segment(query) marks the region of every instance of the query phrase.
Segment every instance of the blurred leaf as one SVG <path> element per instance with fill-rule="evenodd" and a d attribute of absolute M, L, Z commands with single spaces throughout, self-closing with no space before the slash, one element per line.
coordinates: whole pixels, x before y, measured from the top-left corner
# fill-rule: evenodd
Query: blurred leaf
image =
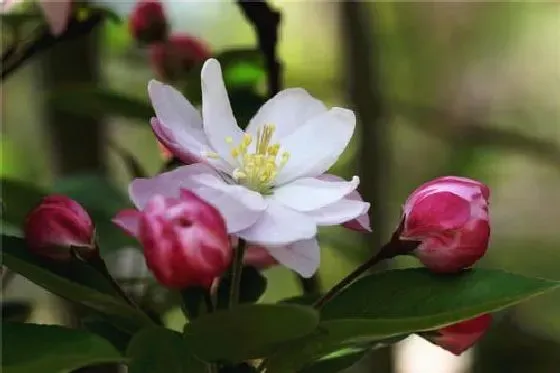
<path fill-rule="evenodd" d="M 76 200 L 87 210 L 95 224 L 100 249 L 103 255 L 115 250 L 123 248 L 137 245 L 137 242 L 126 234 L 110 220 L 121 210 L 133 207 L 127 196 L 119 190 L 107 180 L 100 176 L 91 174 L 84 174 L 67 177 L 58 180 L 53 187 L 54 191 L 65 195 Z"/>
<path fill-rule="evenodd" d="M 232 109 L 235 115 L 240 128 L 245 129 L 248 125 L 251 118 L 256 114 L 258 110 L 266 101 L 266 99 L 256 92 L 255 88 L 249 87 L 234 87 L 229 89 L 228 90 Z"/>
<path fill-rule="evenodd" d="M 50 325 L 3 323 L 2 328 L 3 345 L 2 358 L 2 372 L 7 373 L 28 373 L 32 372 L 51 373 L 69 372 L 84 366 L 101 363 L 120 362 L 124 360 L 118 352 L 110 343 L 95 335 L 84 331 L 68 329 L 60 326 Z"/>
<path fill-rule="evenodd" d="M 131 373 L 207 373 L 206 364 L 199 360 L 189 351 L 189 347 L 186 340 L 182 338 L 181 334 L 162 327 L 151 327 L 143 330 L 136 334 L 132 340 L 127 350 L 127 356 L 131 359 L 128 372 Z"/>
<path fill-rule="evenodd" d="M 245 87 L 253 87 L 262 79 L 266 76 L 262 54 L 258 49 L 231 49 L 222 52 L 214 57 L 221 63 L 225 83 L 228 88 Z"/>
<path fill-rule="evenodd" d="M 311 335 L 293 342 L 276 353 L 269 361 L 267 373 L 284 373 L 299 369 L 309 362 L 326 354 L 357 343 L 368 343 L 385 339 L 395 335 L 435 329 L 485 313 L 499 310 L 558 287 L 560 282 L 525 277 L 496 270 L 476 269 L 453 275 L 436 275 L 423 268 L 412 268 L 401 270 L 394 270 L 366 276 L 353 283 L 343 292 L 325 305 L 321 313 L 321 322 L 316 332 Z"/>
<path fill-rule="evenodd" d="M 96 315 L 93 315 L 82 318 L 81 322 L 85 329 L 99 336 L 108 341 L 118 350 L 123 353 L 124 353 L 132 337 L 132 335 L 121 330 L 106 321 L 101 317 Z"/>
<path fill-rule="evenodd" d="M 23 25 L 29 22 L 35 22 L 39 23 L 42 22 L 43 18 L 41 14 L 37 13 L 9 12 L 11 13 L 0 13 L 0 22 L 4 25 L 13 28 L 18 28 Z"/>
<path fill-rule="evenodd" d="M 247 363 L 237 364 L 239 365 L 229 366 L 224 366 L 220 367 L 219 372 L 220 373 L 258 373 L 258 370 L 254 367 Z"/>
<path fill-rule="evenodd" d="M 218 311 L 214 313 L 205 315 L 186 325 L 184 334 L 196 355 L 208 361 L 239 363 L 245 360 L 263 357 L 275 350 L 279 344 L 286 343 L 311 333 L 317 326 L 319 319 L 318 313 L 312 308 L 294 305 L 261 305 L 241 305 L 227 311 Z"/>
<path fill-rule="evenodd" d="M 117 296 L 115 291 L 107 280 L 87 264 L 78 260 L 67 263 L 56 263 L 48 262 L 29 253 L 22 238 L 2 236 L 2 255 L 3 263 L 11 270 L 20 274 L 36 284 L 57 295 L 85 306 L 106 315 L 121 328 L 133 332 L 144 326 L 154 324 L 151 320 L 140 311 L 133 308 L 122 299 Z"/>
<path fill-rule="evenodd" d="M 266 290 L 267 284 L 267 280 L 256 268 L 249 266 L 244 266 L 242 270 L 240 286 L 239 303 L 256 303 Z M 231 276 L 228 276 L 221 279 L 219 285 L 217 293 L 217 309 L 224 309 L 228 306 L 230 287 L 231 289 Z"/>
<path fill-rule="evenodd" d="M 2 178 L 0 182 L 2 186 L 1 190 L 2 204 L 2 220 L 12 224 L 18 227 L 22 226 L 25 220 L 27 213 L 35 207 L 47 193 L 39 188 L 33 185 L 19 181 Z"/>
<path fill-rule="evenodd" d="M 147 175 L 144 169 L 141 165 L 137 158 L 130 152 L 122 147 L 112 142 L 110 144 L 114 151 L 120 156 L 124 163 L 129 173 L 133 178 L 137 178 L 146 177 Z"/>
<path fill-rule="evenodd" d="M 2 313 L 2 318 L 3 322 L 26 322 L 31 314 L 33 309 L 32 304 L 28 302 L 24 301 L 1 301 Z"/>
<path fill-rule="evenodd" d="M 181 294 L 183 310 L 187 314 L 189 319 L 193 320 L 203 313 L 206 313 L 206 305 L 204 304 L 204 300 L 207 295 L 207 289 L 200 287 L 190 287 L 181 290 Z"/>
<path fill-rule="evenodd" d="M 97 117 L 101 114 L 119 116 L 127 118 L 138 119 L 147 125 L 151 117 L 154 116 L 154 111 L 149 103 L 111 90 L 94 87 L 82 86 L 71 86 L 52 93 L 50 97 L 52 105 L 61 110 L 73 114 L 88 115 L 93 117 Z"/>
<path fill-rule="evenodd" d="M 340 352 L 334 353 L 315 362 L 302 370 L 298 371 L 298 373 L 337 373 L 352 366 L 361 359 L 362 359 L 368 350 L 364 349 L 347 349 Z"/>

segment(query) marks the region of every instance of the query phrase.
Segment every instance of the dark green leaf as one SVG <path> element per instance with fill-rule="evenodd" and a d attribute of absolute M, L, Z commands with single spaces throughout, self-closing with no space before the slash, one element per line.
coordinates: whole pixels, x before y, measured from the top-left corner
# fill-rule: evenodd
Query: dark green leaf
<path fill-rule="evenodd" d="M 516 275 L 498 270 L 480 269 L 466 270 L 459 274 L 451 275 L 437 275 L 424 268 L 413 268 L 401 270 L 393 270 L 367 276 L 358 280 L 330 302 L 326 304 L 321 313 L 323 320 L 357 319 L 397 321 L 403 330 L 397 332 L 404 332 L 434 329 L 451 323 L 470 318 L 483 313 L 496 311 L 560 286 L 559 282 Z"/>
<path fill-rule="evenodd" d="M 144 314 L 128 305 L 125 301 L 118 297 L 112 287 L 105 278 L 83 262 L 76 260 L 66 267 L 62 264 L 47 262 L 29 253 L 26 249 L 22 239 L 14 237 L 2 236 L 2 254 L 3 264 L 13 271 L 18 273 L 40 286 L 60 296 L 83 305 L 89 308 L 105 314 L 121 328 L 133 332 L 144 326 L 153 324 L 151 320 Z"/>
<path fill-rule="evenodd" d="M 209 296 L 207 290 L 201 287 L 188 287 L 188 288 L 181 290 L 181 294 L 183 310 L 186 314 L 190 320 L 193 320 L 206 311 L 205 298 Z"/>
<path fill-rule="evenodd" d="M 50 97 L 52 104 L 59 109 L 70 113 L 96 117 L 101 113 L 140 120 L 144 124 L 148 125 L 150 118 L 155 115 L 151 106 L 148 102 L 126 96 L 124 94 L 109 90 L 95 87 L 83 86 L 71 86 L 61 90 L 54 92 Z"/>
<path fill-rule="evenodd" d="M 111 344 L 98 336 L 84 331 L 74 330 L 52 325 L 19 324 L 13 323 L 3 323 L 2 328 L 3 345 L 2 356 L 2 372 L 7 373 L 28 373 L 32 372 L 53 373 L 70 372 L 75 369 L 93 364 L 124 362 L 123 358 Z"/>
<path fill-rule="evenodd" d="M 23 322 L 27 321 L 33 309 L 31 303 L 23 301 L 4 301 L 0 303 L 2 308 L 2 320 L 5 322 Z"/>
<path fill-rule="evenodd" d="M 313 305 L 321 296 L 321 294 L 309 294 L 307 295 L 301 295 L 288 298 L 280 300 L 281 303 L 293 304 L 297 304 L 309 306 Z"/>
<path fill-rule="evenodd" d="M 212 314 L 205 315 L 186 325 L 185 332 L 185 337 L 190 343 L 196 355 L 208 361 L 221 361 L 236 363 L 249 359 L 259 358 L 268 355 L 277 348 L 279 344 L 286 343 L 311 333 L 316 327 L 319 319 L 318 313 L 311 308 L 295 305 L 241 305 L 231 310 L 225 311 L 218 311 Z"/>
<path fill-rule="evenodd" d="M 186 340 L 182 338 L 181 334 L 161 327 L 150 327 L 141 331 L 134 336 L 127 350 L 127 355 L 131 360 L 128 373 L 206 373 L 206 364 L 199 360 L 191 353 Z"/>
<path fill-rule="evenodd" d="M 356 363 L 361 359 L 362 359 L 368 350 L 362 349 L 347 349 L 330 355 L 317 361 L 305 368 L 299 371 L 298 373 L 337 373 L 348 368 Z"/>
<path fill-rule="evenodd" d="M 101 316 L 92 315 L 82 319 L 81 321 L 83 326 L 89 331 L 99 336 L 108 341 L 118 350 L 123 353 L 124 353 L 132 337 L 132 335 L 119 329 L 110 323 L 105 321 Z"/>
<path fill-rule="evenodd" d="M 100 249 L 103 255 L 115 250 L 136 245 L 136 241 L 127 235 L 110 220 L 121 210 L 132 207 L 128 197 L 107 180 L 100 176 L 91 174 L 85 174 L 68 177 L 61 179 L 55 184 L 53 188 L 55 192 L 64 194 L 80 203 L 88 212 L 95 224 Z"/>
<path fill-rule="evenodd" d="M 266 290 L 267 284 L 267 280 L 256 268 L 249 266 L 245 266 L 242 271 L 241 278 L 239 300 L 240 303 L 256 303 Z M 224 309 L 227 307 L 231 285 L 231 277 L 229 276 L 221 279 L 218 289 L 217 303 L 217 308 Z"/>
<path fill-rule="evenodd" d="M 267 373 L 283 373 L 299 369 L 314 359 L 341 348 L 388 338 L 396 335 L 434 329 L 481 314 L 499 310 L 559 286 L 558 282 L 524 277 L 500 271 L 483 269 L 469 270 L 457 275 L 436 275 L 423 268 L 388 271 L 363 277 L 351 285 L 341 294 L 325 305 L 321 313 L 321 324 L 314 334 L 295 341 L 272 357 L 269 362 Z"/>
<path fill-rule="evenodd" d="M 224 81 L 228 89 L 243 87 L 254 87 L 259 81 L 265 77 L 265 72 L 262 54 L 258 49 L 231 49 L 218 54 L 215 58 L 219 60 L 222 67 Z"/>
<path fill-rule="evenodd" d="M 247 363 L 241 363 L 243 364 L 231 365 L 223 366 L 220 368 L 218 373 L 258 373 L 258 370 L 254 367 Z"/>
<path fill-rule="evenodd" d="M 47 193 L 36 186 L 19 181 L 2 178 L 0 182 L 2 186 L 1 191 L 3 208 L 2 211 L 2 220 L 17 226 L 22 226 L 25 220 L 27 213 L 36 206 Z"/>

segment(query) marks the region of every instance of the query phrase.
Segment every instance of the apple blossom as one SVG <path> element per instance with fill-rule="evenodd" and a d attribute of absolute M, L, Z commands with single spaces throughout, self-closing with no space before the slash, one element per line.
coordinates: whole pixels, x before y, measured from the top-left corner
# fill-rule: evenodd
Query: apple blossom
<path fill-rule="evenodd" d="M 94 242 L 94 226 L 88 214 L 79 203 L 63 195 L 51 195 L 44 198 L 27 216 L 24 228 L 25 237 L 29 250 L 41 256 L 59 260 L 69 260 L 71 256 L 70 248 L 76 249 L 81 256 L 87 257 L 97 253 Z"/>
<path fill-rule="evenodd" d="M 185 288 L 189 286 L 197 286 L 210 287 L 214 279 L 222 274 L 227 268 L 231 262 L 232 252 L 224 221 L 219 212 L 213 207 L 188 190 L 182 189 L 179 194 L 178 198 L 173 198 L 156 195 L 152 196 L 142 211 L 132 210 L 125 210 L 120 212 L 113 221 L 131 235 L 137 237 L 143 247 L 147 266 L 151 270 L 158 281 L 165 286 L 172 288 Z"/>
<path fill-rule="evenodd" d="M 445 176 L 433 180 L 418 187 L 409 197 L 404 206 L 404 227 L 400 238 L 421 241 L 420 245 L 414 250 L 414 254 L 425 266 L 436 272 L 455 272 L 471 266 L 484 255 L 488 247 L 490 231 L 488 207 L 489 188 L 480 182 L 463 177 Z"/>
<path fill-rule="evenodd" d="M 420 333 L 422 337 L 446 350 L 451 352 L 456 355 L 460 355 L 466 350 L 473 346 L 486 332 L 490 328 L 492 321 L 492 314 L 484 314 L 475 318 L 447 326 L 434 332 Z"/>
<path fill-rule="evenodd" d="M 202 96 L 202 115 L 174 88 L 153 80 L 147 87 L 157 117 L 151 121 L 155 136 L 184 163 L 196 162 L 153 177 L 134 180 L 129 187 L 129 194 L 138 209 L 143 209 L 153 194 L 161 194 L 168 197 L 176 197 L 182 187 L 192 190 L 217 208 L 225 218 L 229 234 L 237 236 L 252 245 L 261 245 L 280 263 L 308 278 L 315 272 L 320 263 L 320 249 L 315 238 L 318 226 L 338 225 L 361 217 L 369 208 L 369 203 L 348 197 L 358 187 L 359 179 L 356 175 L 350 181 L 332 181 L 319 178 L 332 166 L 349 143 L 355 127 L 355 117 L 352 111 L 336 107 L 330 109 L 300 88 L 285 89 L 267 101 L 250 121 L 245 132 L 238 126 L 230 105 L 218 60 L 210 59 L 205 62 L 201 74 Z"/>

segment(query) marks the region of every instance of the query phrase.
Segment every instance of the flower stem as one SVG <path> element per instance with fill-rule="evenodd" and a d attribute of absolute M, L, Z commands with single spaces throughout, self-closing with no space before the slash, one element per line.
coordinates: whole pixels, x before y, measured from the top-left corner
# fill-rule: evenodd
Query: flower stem
<path fill-rule="evenodd" d="M 235 255 L 234 260 L 232 264 L 231 276 L 231 283 L 229 301 L 229 308 L 233 308 L 238 302 L 239 298 L 240 286 L 242 270 L 243 263 L 243 259 L 246 247 L 246 242 L 240 238 L 237 248 L 235 250 Z"/>
<path fill-rule="evenodd" d="M 313 304 L 313 307 L 319 310 L 328 302 L 364 273 L 383 260 L 393 258 L 400 255 L 405 255 L 410 253 L 418 246 L 419 242 L 417 241 L 405 241 L 399 240 L 398 233 L 400 233 L 400 226 L 392 237 L 390 241 L 381 247 L 379 251 L 336 284 L 323 296 Z"/>

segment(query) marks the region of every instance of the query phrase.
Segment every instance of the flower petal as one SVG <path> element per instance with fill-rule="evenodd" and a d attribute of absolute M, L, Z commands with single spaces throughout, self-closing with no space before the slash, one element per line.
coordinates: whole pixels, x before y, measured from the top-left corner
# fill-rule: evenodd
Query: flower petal
<path fill-rule="evenodd" d="M 361 232 L 371 232 L 370 220 L 368 212 L 369 208 L 365 212 L 355 219 L 345 222 L 342 224 L 345 228 Z M 316 177 L 320 180 L 333 181 L 343 181 L 345 180 L 336 175 L 330 174 L 325 173 Z M 363 200 L 360 194 L 357 190 L 352 191 L 352 192 L 345 196 L 345 199 L 350 200 L 359 201 L 363 201 Z"/>
<path fill-rule="evenodd" d="M 355 200 L 346 199 L 342 199 L 338 201 L 314 211 L 306 212 L 306 215 L 312 218 L 318 226 L 329 226 L 341 224 L 357 218 L 366 213 L 369 209 L 370 205 L 369 203 Z"/>
<path fill-rule="evenodd" d="M 304 212 L 316 210 L 340 200 L 356 189 L 359 184 L 359 177 L 354 176 L 351 181 L 324 181 L 317 178 L 302 178 L 276 188 L 272 197 L 283 204 L 295 210 Z"/>
<path fill-rule="evenodd" d="M 317 270 L 320 264 L 320 248 L 316 239 L 312 237 L 311 239 L 303 240 L 295 242 L 287 246 L 279 246 L 267 247 L 268 252 L 281 264 L 295 271 L 303 277 L 308 278 L 312 276 Z"/>
<path fill-rule="evenodd" d="M 168 130 L 162 123 L 160 120 L 154 117 L 155 118 L 151 118 L 150 124 L 155 135 L 161 144 L 170 152 L 179 159 L 186 164 L 198 163 L 204 161 L 201 157 L 200 153 L 194 153 L 188 150 L 186 146 L 183 146 L 178 143 L 175 138 L 172 131 Z M 190 146 L 191 149 L 196 148 L 195 146 Z"/>
<path fill-rule="evenodd" d="M 316 233 L 316 225 L 311 218 L 302 213 L 291 209 L 272 199 L 267 199 L 268 205 L 267 209 L 257 221 L 250 227 L 237 233 L 239 237 L 256 244 L 267 246 L 270 245 L 286 245 L 298 241 L 314 237 Z"/>
<path fill-rule="evenodd" d="M 354 113 L 350 110 L 336 107 L 311 119 L 289 136 L 284 137 L 281 142 L 282 152 L 289 152 L 289 160 L 279 174 L 275 184 L 280 185 L 304 176 L 314 177 L 323 173 L 334 164 L 348 144 L 354 131 L 356 120 Z"/>
<path fill-rule="evenodd" d="M 49 0 L 41 0 L 40 5 L 44 14 L 51 31 L 55 35 L 59 35 L 65 30 L 69 20 L 71 10 L 71 6 L 72 0 L 59 0 L 55 1 Z"/>
<path fill-rule="evenodd" d="M 183 160 L 183 157 L 192 158 L 192 156 L 200 157 L 204 149 L 208 147 L 208 142 L 205 134 L 202 128 L 202 120 L 199 113 L 189 101 L 185 99 L 181 93 L 172 87 L 155 80 L 151 80 L 148 85 L 148 93 L 155 111 L 157 120 L 151 122 L 153 130 L 159 140 L 177 156 Z"/>
<path fill-rule="evenodd" d="M 139 224 L 142 214 L 140 211 L 132 209 L 128 209 L 118 212 L 117 215 L 111 221 L 130 235 L 134 237 L 138 237 L 139 231 Z"/>
<path fill-rule="evenodd" d="M 324 113 L 328 110 L 321 101 L 314 98 L 305 90 L 301 88 L 289 88 L 280 92 L 266 102 L 258 111 L 249 123 L 246 132 L 256 136 L 257 129 L 266 124 L 274 124 L 276 128 L 271 141 L 273 143 L 293 132 L 308 120 L 317 115 Z"/>
<path fill-rule="evenodd" d="M 254 224 L 266 208 L 267 204 L 260 194 L 249 190 L 239 185 L 233 185 L 225 183 L 219 174 L 209 166 L 204 164 L 192 164 L 194 165 L 183 166 L 169 172 L 160 174 L 152 178 L 136 179 L 129 185 L 129 194 L 138 209 L 144 209 L 147 202 L 153 195 L 160 194 L 166 197 L 178 197 L 182 188 L 190 190 L 217 208 L 223 216 L 225 220 L 230 233 L 242 230 Z"/>
<path fill-rule="evenodd" d="M 209 59 L 204 64 L 201 71 L 202 101 L 203 127 L 210 144 L 215 151 L 225 160 L 234 166 L 236 163 L 231 154 L 231 144 L 225 141 L 230 139 L 233 144 L 239 144 L 243 137 L 243 132 L 238 126 L 232 111 L 227 92 L 223 81 L 221 68 L 219 62 L 215 59 Z"/>

